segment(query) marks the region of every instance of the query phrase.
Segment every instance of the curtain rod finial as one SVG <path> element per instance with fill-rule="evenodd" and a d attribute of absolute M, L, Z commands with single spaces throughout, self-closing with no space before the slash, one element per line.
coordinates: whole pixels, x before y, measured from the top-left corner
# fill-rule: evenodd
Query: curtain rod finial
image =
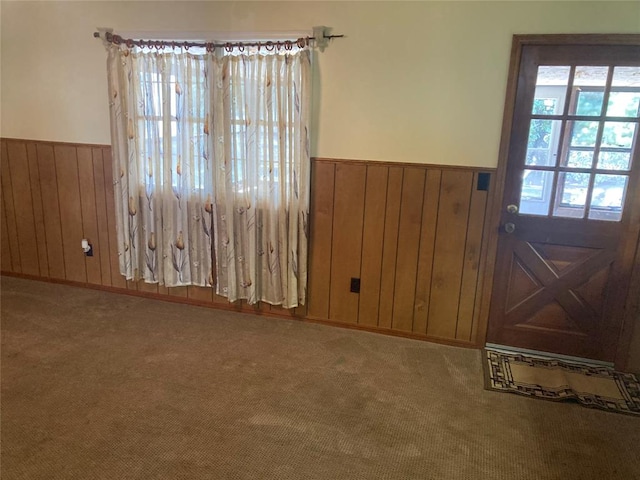
<path fill-rule="evenodd" d="M 329 40 L 328 35 L 331 29 L 331 28 L 324 26 L 314 26 L 313 29 L 313 35 L 315 44 L 321 52 L 328 46 Z"/>
<path fill-rule="evenodd" d="M 113 33 L 113 28 L 105 27 L 97 27 L 97 32 L 93 33 L 94 38 L 100 38 L 102 41 L 104 46 L 107 47 L 109 46 L 109 42 L 108 42 L 106 37 L 108 33 Z"/>

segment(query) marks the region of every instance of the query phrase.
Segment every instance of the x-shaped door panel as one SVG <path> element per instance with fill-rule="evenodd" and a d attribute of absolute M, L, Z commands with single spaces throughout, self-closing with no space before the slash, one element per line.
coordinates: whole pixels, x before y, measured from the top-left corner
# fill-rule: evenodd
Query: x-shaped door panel
<path fill-rule="evenodd" d="M 544 258 L 532 243 L 516 240 L 513 252 L 512 268 L 525 268 L 535 279 L 541 287 L 513 306 L 509 306 L 505 314 L 506 324 L 513 326 L 524 324 L 537 312 L 550 303 L 554 301 L 560 305 L 581 331 L 587 334 L 592 332 L 598 325 L 598 312 L 576 292 L 577 288 L 590 281 L 593 276 L 602 270 L 609 267 L 614 260 L 615 254 L 611 250 L 593 249 L 592 253 L 559 272 L 554 269 L 551 262 Z"/>

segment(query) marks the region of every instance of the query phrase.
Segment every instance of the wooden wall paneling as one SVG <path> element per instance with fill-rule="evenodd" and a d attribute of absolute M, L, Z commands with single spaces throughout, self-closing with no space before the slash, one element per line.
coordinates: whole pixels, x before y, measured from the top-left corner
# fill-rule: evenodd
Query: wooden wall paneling
<path fill-rule="evenodd" d="M 413 329 L 414 333 L 426 334 L 427 330 L 432 272 L 435 244 L 435 238 L 439 205 L 441 170 L 433 169 L 428 169 L 426 173 L 425 186 L 423 198 L 423 209 L 418 260 L 417 265 L 417 274 L 414 309 L 414 318 Z"/>
<path fill-rule="evenodd" d="M 369 165 L 367 169 L 367 181 L 366 185 L 361 267 L 361 284 L 358 323 L 364 325 L 377 326 L 378 320 L 379 301 L 381 281 L 385 211 L 387 195 L 387 187 L 389 168 L 385 166 L 379 166 Z"/>
<path fill-rule="evenodd" d="M 102 251 L 98 230 L 95 181 L 94 177 L 93 156 L 91 148 L 87 147 L 78 147 L 77 151 L 78 173 L 79 177 L 83 238 L 87 238 L 92 247 L 93 253 L 91 257 L 85 256 L 87 282 L 92 284 L 99 285 L 102 283 L 101 263 Z"/>
<path fill-rule="evenodd" d="M 393 308 L 392 329 L 410 332 L 413 330 L 414 309 L 421 228 L 423 208 L 423 201 L 425 182 L 425 168 L 411 168 L 407 167 L 404 172 L 398 232 L 398 250 L 396 260 L 394 299 Z"/>
<path fill-rule="evenodd" d="M 331 320 L 349 323 L 358 323 L 358 314 L 359 294 L 350 292 L 350 284 L 351 278 L 360 278 L 365 188 L 366 182 L 366 165 L 336 165 L 335 177 L 334 210 L 332 245 L 330 291 L 330 305 L 329 316 Z"/>
<path fill-rule="evenodd" d="M 55 145 L 54 152 L 56 162 L 59 202 L 66 277 L 69 281 L 86 282 L 87 278 L 85 255 L 80 246 L 83 235 L 82 211 L 80 193 L 77 155 L 76 147 L 65 145 Z"/>
<path fill-rule="evenodd" d="M 158 293 L 158 284 L 156 283 L 147 283 L 142 279 L 138 281 L 138 284 L 136 289 L 141 292 L 151 293 L 156 294 Z"/>
<path fill-rule="evenodd" d="M 307 317 L 308 313 L 308 302 L 303 305 L 300 305 L 294 309 L 294 316 L 299 317 Z"/>
<path fill-rule="evenodd" d="M 443 170 L 442 175 L 433 267 L 427 334 L 436 337 L 450 339 L 456 339 L 456 328 L 463 266 L 467 224 L 473 176 L 473 172 L 456 170 Z"/>
<path fill-rule="evenodd" d="M 7 142 L 2 142 L 1 162 L 1 181 L 5 212 L 8 231 L 9 244 L 10 246 L 9 253 L 11 257 L 12 272 L 21 273 L 22 271 L 20 259 L 20 248 L 17 230 L 17 223 L 16 212 L 11 181 L 11 168 L 9 159 Z"/>
<path fill-rule="evenodd" d="M 9 230 L 7 225 L 5 208 L 4 203 L 4 196 L 0 194 L 0 199 L 1 211 L 0 211 L 2 223 L 1 228 L 1 241 L 0 264 L 1 270 L 4 272 L 12 272 L 11 254 L 11 250 L 9 238 Z"/>
<path fill-rule="evenodd" d="M 297 308 L 287 309 L 284 308 L 280 305 L 270 305 L 270 307 L 269 311 L 274 314 L 287 317 L 298 317 Z M 252 306 L 247 306 L 250 307 Z"/>
<path fill-rule="evenodd" d="M 38 163 L 38 168 L 40 179 L 46 239 L 47 255 L 49 267 L 49 277 L 56 279 L 66 279 L 65 267 L 59 204 L 56 165 L 53 146 L 42 143 L 37 143 L 36 148 Z"/>
<path fill-rule="evenodd" d="M 231 308 L 251 313 L 265 312 L 297 318 L 307 317 L 395 330 L 468 343 L 480 338 L 482 277 L 487 247 L 483 234 L 488 193 L 474 190 L 477 169 L 369 162 L 313 160 L 310 223 L 309 285 L 306 305 L 291 310 L 262 303 L 252 306 L 240 301 Z M 172 288 L 142 282 L 128 282 L 119 274 L 113 191 L 111 148 L 104 146 L 89 146 L 2 139 L 2 267 L 4 271 L 134 290 L 138 292 L 180 297 L 179 301 L 190 300 L 230 307 L 229 300 L 216 294 L 214 289 L 195 286 Z M 94 246 L 94 258 L 85 259 L 79 244 L 80 238 L 89 238 Z M 350 277 L 361 278 L 361 295 L 349 292 Z M 83 272 L 74 256 L 89 262 Z"/>
<path fill-rule="evenodd" d="M 109 244 L 109 251 L 111 278 L 111 286 L 119 288 L 127 288 L 127 284 L 124 276 L 120 274 L 118 250 L 115 213 L 113 164 L 112 160 L 111 149 L 106 148 L 102 151 L 105 185 L 105 194 L 108 232 Z"/>
<path fill-rule="evenodd" d="M 33 202 L 32 198 L 28 158 L 25 142 L 7 142 L 7 148 L 11 186 L 16 219 L 16 228 L 22 273 L 36 276 L 40 274 L 37 240 L 35 228 Z"/>
<path fill-rule="evenodd" d="M 466 240 L 461 288 L 459 302 L 456 335 L 456 339 L 467 341 L 472 341 L 472 332 L 473 324 L 477 314 L 477 308 L 476 295 L 479 278 L 480 261 L 487 196 L 487 191 L 477 190 L 476 186 L 478 177 L 477 171 L 473 177 L 471 197 L 466 235 Z"/>
<path fill-rule="evenodd" d="M 100 262 L 101 284 L 107 286 L 111 286 L 111 267 L 109 239 L 109 231 L 105 191 L 105 178 L 103 160 L 103 148 L 92 148 L 92 160 L 94 184 L 96 225 L 98 237 L 97 246 L 94 243 L 94 255 L 99 254 L 97 258 Z"/>
<path fill-rule="evenodd" d="M 188 297 L 187 291 L 187 287 L 185 286 L 179 286 L 177 287 L 169 287 L 168 290 L 168 294 L 172 296 L 174 296 L 186 298 Z M 129 288 L 132 289 L 134 288 Z"/>
<path fill-rule="evenodd" d="M 49 277 L 49 265 L 47 253 L 47 242 L 44 215 L 44 210 L 40 185 L 40 177 L 36 147 L 36 144 L 32 142 L 27 142 L 26 145 L 30 176 L 29 181 L 31 188 L 34 223 L 38 258 L 39 272 L 40 277 Z"/>
<path fill-rule="evenodd" d="M 400 167 L 390 167 L 388 179 L 385 218 L 383 245 L 382 264 L 378 320 L 378 327 L 388 328 L 392 326 L 396 263 L 397 256 L 399 224 L 404 168 Z"/>
<path fill-rule="evenodd" d="M 211 287 L 189 286 L 187 289 L 187 294 L 188 298 L 210 303 L 212 303 L 213 299 L 213 290 Z"/>
<path fill-rule="evenodd" d="M 335 164 L 326 162 L 314 161 L 312 165 L 312 177 L 311 188 L 309 258 L 308 313 L 311 317 L 325 319 L 329 319 L 330 284 L 332 245 L 332 224 L 334 208 L 333 202 L 335 183 Z"/>

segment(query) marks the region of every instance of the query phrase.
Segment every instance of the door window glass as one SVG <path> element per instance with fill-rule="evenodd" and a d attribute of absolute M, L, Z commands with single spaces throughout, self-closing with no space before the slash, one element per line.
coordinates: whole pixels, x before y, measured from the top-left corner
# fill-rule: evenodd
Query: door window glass
<path fill-rule="evenodd" d="M 640 103 L 640 67 L 596 66 L 546 66 L 538 66 L 535 92 L 531 113 L 520 195 L 520 214 L 611 221 L 621 221 L 633 157 L 632 150 L 637 143 Z M 565 102 L 567 93 L 571 93 L 569 102 Z"/>

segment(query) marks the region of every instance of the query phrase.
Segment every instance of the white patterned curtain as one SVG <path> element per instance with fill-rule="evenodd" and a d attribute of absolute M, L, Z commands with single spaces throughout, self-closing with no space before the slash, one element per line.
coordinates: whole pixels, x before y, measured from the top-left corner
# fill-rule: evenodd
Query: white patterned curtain
<path fill-rule="evenodd" d="M 195 54 L 183 51 L 143 50 L 113 45 L 107 47 L 116 213 L 120 270 L 125 278 L 169 285 L 216 285 L 216 292 L 233 302 L 243 298 L 251 304 L 261 301 L 291 309 L 306 302 L 310 159 L 309 143 L 310 53 L 308 49 L 232 54 L 225 52 Z M 212 249 L 216 267 L 212 268 Z"/>
<path fill-rule="evenodd" d="M 212 119 L 212 147 L 215 170 L 214 184 L 215 248 L 217 275 L 217 292 L 233 301 L 244 299 L 250 304 L 261 301 L 290 308 L 306 303 L 310 159 L 309 143 L 310 71 L 310 53 L 307 48 L 296 51 L 273 54 L 247 53 L 236 55 L 210 56 Z"/>
<path fill-rule="evenodd" d="M 120 272 L 128 279 L 164 284 L 169 287 L 187 285 L 209 285 L 213 284 L 211 239 L 212 223 L 213 174 L 209 152 L 208 129 L 206 113 L 208 101 L 207 71 L 208 63 L 205 57 L 184 52 L 143 51 L 112 45 L 108 49 L 108 72 L 114 170 L 114 187 Z"/>

